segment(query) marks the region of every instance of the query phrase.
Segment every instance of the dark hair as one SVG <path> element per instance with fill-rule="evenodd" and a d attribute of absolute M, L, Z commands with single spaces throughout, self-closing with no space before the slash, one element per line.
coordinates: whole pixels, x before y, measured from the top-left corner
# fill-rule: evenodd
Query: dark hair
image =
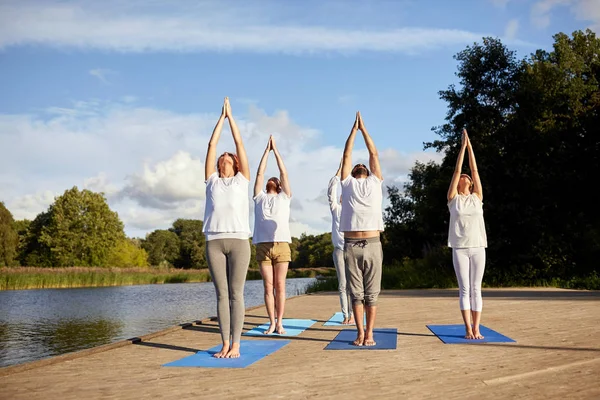
<path fill-rule="evenodd" d="M 364 169 L 364 171 L 368 178 L 369 175 L 370 177 L 370 172 L 367 167 L 363 164 L 361 164 L 359 163 L 354 166 L 351 172 L 351 174 L 354 178 L 360 168 L 361 169 Z"/>
<path fill-rule="evenodd" d="M 234 175 L 238 173 L 240 168 L 240 163 L 239 159 L 237 155 L 233 153 L 225 152 L 217 159 L 217 169 L 219 177 L 221 177 L 220 160 L 226 155 L 230 156 L 232 158 L 233 162 Z"/>
<path fill-rule="evenodd" d="M 275 189 L 278 194 L 282 191 L 282 189 L 280 181 L 277 177 L 270 177 L 267 182 L 267 187 L 269 182 L 273 182 L 276 186 L 276 188 Z"/>

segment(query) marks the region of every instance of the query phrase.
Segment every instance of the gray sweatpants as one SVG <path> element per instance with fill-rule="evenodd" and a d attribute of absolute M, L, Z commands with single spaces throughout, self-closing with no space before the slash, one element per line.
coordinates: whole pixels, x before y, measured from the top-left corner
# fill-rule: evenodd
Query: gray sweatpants
<path fill-rule="evenodd" d="M 352 316 L 352 309 L 350 305 L 350 299 L 349 291 L 347 287 L 346 271 L 344 257 L 344 251 L 334 246 L 333 257 L 334 263 L 338 279 L 338 289 L 339 293 L 341 310 L 344 318 L 346 319 Z"/>
<path fill-rule="evenodd" d="M 239 343 L 243 326 L 245 310 L 244 297 L 244 287 L 251 254 L 249 241 L 245 239 L 218 239 L 206 241 L 206 256 L 209 270 L 215 289 L 217 297 L 217 316 L 223 342 L 232 339 L 232 343 Z"/>
<path fill-rule="evenodd" d="M 359 303 L 363 303 L 368 306 L 375 306 L 377 302 L 381 287 L 383 253 L 379 236 L 374 238 L 358 239 L 345 238 L 344 251 L 344 255 L 346 266 L 346 273 L 348 285 L 353 304 Z"/>

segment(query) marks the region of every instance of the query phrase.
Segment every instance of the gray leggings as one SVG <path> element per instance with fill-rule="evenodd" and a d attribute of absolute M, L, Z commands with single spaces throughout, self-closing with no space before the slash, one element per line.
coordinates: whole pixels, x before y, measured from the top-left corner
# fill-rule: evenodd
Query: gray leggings
<path fill-rule="evenodd" d="M 217 294 L 217 316 L 223 342 L 232 339 L 232 343 L 239 343 L 243 326 L 245 310 L 244 297 L 244 287 L 251 254 L 249 241 L 245 239 L 214 239 L 206 242 L 206 256 L 210 273 Z"/>

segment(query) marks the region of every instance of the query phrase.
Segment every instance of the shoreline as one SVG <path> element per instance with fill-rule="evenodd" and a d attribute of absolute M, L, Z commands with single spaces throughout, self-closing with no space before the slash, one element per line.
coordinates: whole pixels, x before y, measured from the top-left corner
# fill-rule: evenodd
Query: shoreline
<path fill-rule="evenodd" d="M 59 289 L 105 287 L 127 286 L 176 283 L 195 283 L 212 282 L 208 269 L 194 270 L 138 268 L 107 268 L 85 267 L 53 268 L 23 267 L 6 268 L 0 268 L 0 291 L 46 289 Z M 315 278 L 320 275 L 335 276 L 335 268 L 297 268 L 288 270 L 287 279 L 302 278 Z M 259 270 L 250 269 L 247 275 L 247 280 L 262 280 Z"/>

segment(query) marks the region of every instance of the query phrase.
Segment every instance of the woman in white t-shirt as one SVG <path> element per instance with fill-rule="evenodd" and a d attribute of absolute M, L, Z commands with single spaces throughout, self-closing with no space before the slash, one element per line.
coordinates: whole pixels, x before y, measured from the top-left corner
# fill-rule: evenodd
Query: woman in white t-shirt
<path fill-rule="evenodd" d="M 483 339 L 480 330 L 480 324 L 482 308 L 481 286 L 485 267 L 487 240 L 482 207 L 482 186 L 478 172 L 474 154 L 466 129 L 464 129 L 462 135 L 462 143 L 452 180 L 447 195 L 448 205 L 450 216 L 448 246 L 452 248 L 453 262 L 459 286 L 460 307 L 466 330 L 465 339 Z M 469 154 L 469 162 L 472 178 L 466 174 L 461 174 L 464 157 L 466 149 Z"/>
<path fill-rule="evenodd" d="M 239 130 L 233 118 L 228 98 L 225 98 L 222 113 L 214 129 L 208 147 L 205 164 L 206 198 L 203 230 L 206 237 L 206 258 L 217 297 L 217 315 L 223 343 L 222 349 L 213 356 L 217 358 L 240 358 L 240 339 L 244 321 L 245 308 L 243 292 L 251 253 L 249 239 L 250 232 L 249 223 L 249 182 L 250 172 L 247 157 Z M 216 160 L 216 150 L 225 118 L 228 119 L 236 148 L 236 154 L 225 152 Z"/>
<path fill-rule="evenodd" d="M 283 319 L 286 295 L 285 289 L 288 266 L 291 259 L 291 252 L 290 248 L 291 238 L 289 223 L 291 199 L 291 191 L 286 168 L 276 147 L 274 138 L 271 136 L 260 162 L 254 187 L 255 219 L 253 241 L 256 246 L 256 259 L 259 264 L 264 286 L 264 299 L 270 321 L 270 327 L 263 333 L 268 334 L 274 333 L 285 334 Z M 280 178 L 272 177 L 266 182 L 266 190 L 262 190 L 264 179 L 264 172 L 266 168 L 268 156 L 271 149 L 275 156 L 280 173 Z"/>

